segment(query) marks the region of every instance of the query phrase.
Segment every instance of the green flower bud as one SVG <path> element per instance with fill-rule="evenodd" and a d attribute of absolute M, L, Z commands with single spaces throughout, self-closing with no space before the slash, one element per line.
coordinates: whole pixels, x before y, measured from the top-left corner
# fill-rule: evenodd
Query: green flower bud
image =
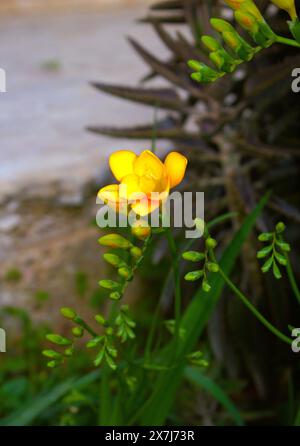
<path fill-rule="evenodd" d="M 230 32 L 234 31 L 234 29 L 232 25 L 226 21 L 222 19 L 216 18 L 211 18 L 210 21 L 211 26 L 217 31 L 221 33 L 226 32 Z"/>
<path fill-rule="evenodd" d="M 106 289 L 111 289 L 111 290 L 120 288 L 120 284 L 118 282 L 111 280 L 106 279 L 104 280 L 100 280 L 99 283 L 100 286 Z"/>
<path fill-rule="evenodd" d="M 132 244 L 126 239 L 120 235 L 118 234 L 110 234 L 103 236 L 98 240 L 101 245 L 109 247 L 114 248 L 128 249 L 132 247 Z"/>
<path fill-rule="evenodd" d="M 274 253 L 274 254 L 277 260 L 281 265 L 286 266 L 287 266 L 287 259 L 281 254 L 277 252 Z"/>
<path fill-rule="evenodd" d="M 46 349 L 48 350 L 43 350 L 42 352 L 43 356 L 53 359 L 61 359 L 62 357 L 63 356 L 59 353 L 51 349 Z"/>
<path fill-rule="evenodd" d="M 115 301 L 117 301 L 121 299 L 121 294 L 118 292 L 113 292 L 109 294 L 110 299 L 111 299 Z"/>
<path fill-rule="evenodd" d="M 264 264 L 261 268 L 262 272 L 266 273 L 271 267 L 273 263 L 273 259 L 271 256 Z"/>
<path fill-rule="evenodd" d="M 215 273 L 219 271 L 219 265 L 217 263 L 211 262 L 210 262 L 206 263 L 206 264 L 208 271 Z"/>
<path fill-rule="evenodd" d="M 119 265 L 123 263 L 122 260 L 117 255 L 109 253 L 105 253 L 103 256 L 104 260 L 108 263 L 115 267 L 121 266 Z"/>
<path fill-rule="evenodd" d="M 96 337 L 88 341 L 86 345 L 87 348 L 93 348 L 97 346 L 98 346 L 98 344 L 102 342 L 104 338 L 103 336 L 96 336 Z"/>
<path fill-rule="evenodd" d="M 51 360 L 53 361 L 49 361 L 47 364 L 47 367 L 52 368 L 54 368 L 60 365 L 61 365 L 62 361 L 55 360 Z"/>
<path fill-rule="evenodd" d="M 118 269 L 118 274 L 123 278 L 127 280 L 130 280 L 132 277 L 132 271 L 127 267 L 123 267 Z"/>
<path fill-rule="evenodd" d="M 271 233 L 262 233 L 258 236 L 258 240 L 262 242 L 264 242 L 269 241 L 273 239 L 273 234 Z"/>
<path fill-rule="evenodd" d="M 205 293 L 209 293 L 209 292 L 211 289 L 211 287 L 207 280 L 204 279 L 202 283 L 202 289 Z"/>
<path fill-rule="evenodd" d="M 200 218 L 196 218 L 194 221 L 196 228 L 201 234 L 204 234 L 205 230 L 205 222 L 204 220 Z"/>
<path fill-rule="evenodd" d="M 66 357 L 72 357 L 74 353 L 74 348 L 72 347 L 65 349 L 64 354 Z"/>
<path fill-rule="evenodd" d="M 263 248 L 259 251 L 257 253 L 257 257 L 258 259 L 263 258 L 267 256 L 272 251 L 273 247 L 274 246 L 271 245 L 267 246 Z"/>
<path fill-rule="evenodd" d="M 46 339 L 53 343 L 57 345 L 64 346 L 72 345 L 72 341 L 60 335 L 56 334 L 47 334 L 46 337 Z"/>
<path fill-rule="evenodd" d="M 191 60 L 187 63 L 191 68 L 196 70 L 197 72 L 191 74 L 191 77 L 198 82 L 209 83 L 214 81 L 223 75 L 223 73 L 219 73 L 203 63 Z"/>
<path fill-rule="evenodd" d="M 276 279 L 279 279 L 277 280 L 281 279 L 282 276 L 278 267 L 275 261 L 273 263 L 273 273 Z"/>
<path fill-rule="evenodd" d="M 204 292 L 209 292 L 211 289 L 211 287 L 207 280 L 204 279 L 202 283 L 202 288 Z"/>
<path fill-rule="evenodd" d="M 74 320 L 77 316 L 76 312 L 71 308 L 67 307 L 64 307 L 60 309 L 60 311 L 63 317 L 68 318 L 66 319 Z"/>
<path fill-rule="evenodd" d="M 205 35 L 201 37 L 201 39 L 202 43 L 211 51 L 216 51 L 220 49 L 221 47 L 220 43 L 214 38 L 210 36 L 206 35 Z"/>
<path fill-rule="evenodd" d="M 139 247 L 134 246 L 130 249 L 130 253 L 137 261 L 142 255 L 142 251 Z"/>
<path fill-rule="evenodd" d="M 286 227 L 284 223 L 282 222 L 278 222 L 276 226 L 276 231 L 277 233 L 281 233 L 285 231 Z"/>
<path fill-rule="evenodd" d="M 258 28 L 257 19 L 253 15 L 243 11 L 240 10 L 236 10 L 234 15 L 236 20 L 241 26 L 244 29 L 253 33 L 255 33 L 259 31 L 259 26 Z"/>
<path fill-rule="evenodd" d="M 214 249 L 217 245 L 217 241 L 214 239 L 210 237 L 208 237 L 205 243 L 208 250 L 209 249 Z"/>
<path fill-rule="evenodd" d="M 112 327 L 108 327 L 106 330 L 106 334 L 109 336 L 113 335 L 113 328 Z"/>
<path fill-rule="evenodd" d="M 200 252 L 194 251 L 187 251 L 182 254 L 183 259 L 184 259 L 188 261 L 197 262 L 202 260 L 205 258 L 205 254 Z"/>
<path fill-rule="evenodd" d="M 196 60 L 192 60 L 192 59 L 188 61 L 188 66 L 193 70 L 198 72 L 199 71 L 202 69 L 202 63 Z"/>
<path fill-rule="evenodd" d="M 72 328 L 72 333 L 74 337 L 80 338 L 84 335 L 84 331 L 83 327 L 82 327 L 77 326 Z"/>
<path fill-rule="evenodd" d="M 102 325 L 102 326 L 106 324 L 106 320 L 105 319 L 102 315 L 98 314 L 96 315 L 95 316 L 95 320 L 96 320 L 98 324 Z"/>
<path fill-rule="evenodd" d="M 289 252 L 290 250 L 290 245 L 287 243 L 282 241 L 276 240 L 276 245 L 279 246 L 282 251 Z"/>
<path fill-rule="evenodd" d="M 204 273 L 203 270 L 194 270 L 196 271 L 192 271 L 186 274 L 184 278 L 188 281 L 195 281 L 202 277 Z"/>

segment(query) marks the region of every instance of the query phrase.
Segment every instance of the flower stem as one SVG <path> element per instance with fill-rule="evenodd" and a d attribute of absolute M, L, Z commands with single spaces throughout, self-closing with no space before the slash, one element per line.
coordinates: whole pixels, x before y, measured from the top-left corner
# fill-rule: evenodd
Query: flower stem
<path fill-rule="evenodd" d="M 288 254 L 286 252 L 285 257 L 287 261 L 286 270 L 287 268 L 287 273 L 290 283 L 290 284 L 297 299 L 300 304 L 300 291 L 297 284 L 293 271 Z"/>
<path fill-rule="evenodd" d="M 219 266 L 219 272 L 225 282 L 229 287 L 244 304 L 261 323 L 271 332 L 281 340 L 286 343 L 290 345 L 292 344 L 292 340 L 285 335 L 276 328 L 256 309 L 248 299 L 235 285 L 228 277 Z M 213 252 L 211 252 L 211 258 L 217 263 L 215 256 Z"/>
<path fill-rule="evenodd" d="M 280 36 L 276 36 L 276 42 L 291 46 L 300 48 L 300 44 L 296 41 L 292 39 L 287 38 Z"/>
<path fill-rule="evenodd" d="M 170 228 L 167 228 L 166 233 L 167 238 L 169 245 L 170 251 L 172 258 L 172 263 L 174 279 L 175 287 L 175 302 L 174 306 L 175 320 L 175 329 L 174 333 L 175 337 L 175 345 L 177 345 L 179 338 L 180 321 L 181 313 L 181 298 L 180 277 L 179 264 L 177 260 L 177 250 L 175 241 Z"/>

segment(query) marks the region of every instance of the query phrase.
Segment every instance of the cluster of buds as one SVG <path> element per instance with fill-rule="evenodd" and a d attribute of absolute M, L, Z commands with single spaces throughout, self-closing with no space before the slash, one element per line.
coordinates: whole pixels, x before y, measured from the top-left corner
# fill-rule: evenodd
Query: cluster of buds
<path fill-rule="evenodd" d="M 119 234 L 114 233 L 103 236 L 98 240 L 100 244 L 111 249 L 103 255 L 104 260 L 116 269 L 120 279 L 119 281 L 104 279 L 99 281 L 99 285 L 103 288 L 110 290 L 110 294 L 109 295 L 110 299 L 117 301 L 120 300 L 128 283 L 132 280 L 134 271 L 142 260 L 143 250 L 124 237 Z M 140 225 L 136 225 L 132 230 L 132 232 L 137 238 L 146 242 L 149 238 L 151 234 L 151 228 Z"/>
<path fill-rule="evenodd" d="M 192 251 L 188 251 L 184 252 L 182 256 L 185 260 L 193 262 L 202 262 L 202 268 L 188 272 L 185 276 L 185 280 L 190 281 L 197 281 L 201 279 L 202 283 L 201 285 L 204 292 L 208 292 L 212 289 L 209 280 L 208 273 L 215 273 L 219 271 L 219 266 L 214 260 L 213 252 L 217 245 L 217 241 L 210 236 L 205 225 L 204 235 L 205 241 L 205 248 L 204 252 Z M 196 227 L 198 224 L 203 225 L 203 221 L 196 219 Z"/>
<path fill-rule="evenodd" d="M 99 334 L 71 308 L 65 307 L 61 309 L 61 315 L 73 323 L 74 325 L 71 329 L 71 335 L 68 337 L 53 333 L 47 334 L 46 339 L 52 344 L 56 346 L 60 351 L 52 349 L 45 349 L 42 353 L 48 360 L 47 366 L 53 368 L 63 364 L 69 358 L 74 354 L 75 341 L 87 334 L 91 337 L 86 344 L 86 349 L 97 348 L 97 352 L 94 361 L 96 367 L 101 365 L 104 359 L 110 368 L 114 370 L 117 368 L 116 359 L 118 355 L 118 351 L 116 347 L 116 341 L 119 339 L 122 343 L 135 337 L 133 330 L 135 326 L 135 322 L 131 318 L 128 313 L 129 309 L 128 305 L 123 305 L 114 320 L 110 322 L 106 320 L 104 316 L 100 314 L 95 314 L 95 320 L 101 328 L 101 333 Z"/>
<path fill-rule="evenodd" d="M 262 233 L 259 235 L 258 240 L 261 242 L 265 242 L 266 246 L 257 252 L 257 259 L 264 259 L 264 263 L 261 268 L 262 272 L 267 273 L 272 267 L 273 274 L 276 279 L 280 279 L 282 276 L 278 264 L 286 267 L 288 262 L 287 258 L 287 254 L 290 250 L 290 245 L 283 240 L 282 235 L 285 230 L 285 226 L 283 222 L 278 222 L 275 228 L 275 231 Z"/>
<path fill-rule="evenodd" d="M 239 64 L 252 59 L 255 54 L 263 48 L 268 47 L 277 41 L 278 37 L 266 22 L 253 0 L 225 0 L 226 4 L 233 9 L 236 22 L 250 35 L 255 44 L 253 47 L 238 33 L 230 23 L 223 19 L 213 18 L 210 21 L 212 28 L 220 34 L 224 42 L 231 51 L 226 51 L 221 42 L 212 36 L 205 35 L 201 37 L 202 43 L 209 52 L 209 57 L 216 68 L 212 68 L 205 64 L 196 60 L 191 60 L 187 63 L 193 71 L 191 77 L 198 82 L 207 83 L 213 82 L 227 73 L 233 72 Z M 289 22 L 290 29 L 296 40 L 300 39 L 300 28 L 293 0 L 274 0 L 273 3 L 289 12 L 293 22 Z"/>

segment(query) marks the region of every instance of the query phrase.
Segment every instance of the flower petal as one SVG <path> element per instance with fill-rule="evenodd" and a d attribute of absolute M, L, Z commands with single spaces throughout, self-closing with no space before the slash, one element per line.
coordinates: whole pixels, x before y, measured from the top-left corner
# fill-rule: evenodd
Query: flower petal
<path fill-rule="evenodd" d="M 119 202 L 119 185 L 117 184 L 114 184 L 106 186 L 99 190 L 98 194 L 98 198 L 102 200 L 103 202 L 108 203 L 108 202 L 117 203 Z"/>
<path fill-rule="evenodd" d="M 135 153 L 131 151 L 124 150 L 120 150 L 110 155 L 109 162 L 110 167 L 113 174 L 118 181 L 120 181 L 126 176 L 133 173 L 133 166 L 135 161 L 137 157 Z"/>
<path fill-rule="evenodd" d="M 153 178 L 155 180 L 159 180 L 164 172 L 164 166 L 160 159 L 152 152 L 148 150 L 146 150 L 141 153 L 141 155 L 137 157 L 134 163 L 134 173 L 142 177 L 145 176 Z"/>
<path fill-rule="evenodd" d="M 164 163 L 166 168 L 167 174 L 169 176 L 170 182 L 170 188 L 174 187 L 180 183 L 184 177 L 186 169 L 187 164 L 187 160 L 184 156 L 177 152 L 170 152 L 167 156 Z"/>

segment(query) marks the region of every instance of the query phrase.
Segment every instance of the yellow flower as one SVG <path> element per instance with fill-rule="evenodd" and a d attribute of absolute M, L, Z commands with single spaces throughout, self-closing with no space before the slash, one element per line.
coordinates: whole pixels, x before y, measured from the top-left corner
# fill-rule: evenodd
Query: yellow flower
<path fill-rule="evenodd" d="M 145 216 L 155 210 L 160 204 L 166 200 L 169 194 L 169 190 L 179 184 L 182 180 L 185 174 L 187 160 L 184 156 L 177 152 L 172 152 L 167 155 L 164 163 L 152 152 L 148 150 L 143 151 L 138 157 L 133 151 L 122 150 L 114 153 L 110 156 L 109 163 L 112 172 L 115 177 L 120 183 L 106 186 L 99 191 L 98 197 L 119 212 L 127 212 L 127 207 L 128 201 L 135 213 L 141 216 Z"/>
<path fill-rule="evenodd" d="M 271 2 L 277 6 L 279 8 L 286 10 L 292 19 L 293 20 L 297 18 L 296 7 L 295 9 L 295 4 L 294 0 L 271 0 Z"/>

